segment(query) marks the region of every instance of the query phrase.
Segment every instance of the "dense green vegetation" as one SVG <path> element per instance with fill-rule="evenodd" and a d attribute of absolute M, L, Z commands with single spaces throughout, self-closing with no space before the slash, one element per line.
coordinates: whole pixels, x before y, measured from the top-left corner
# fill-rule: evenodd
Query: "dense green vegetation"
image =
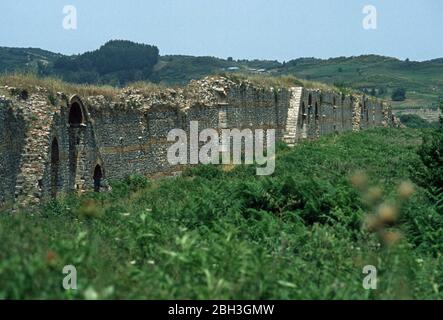
<path fill-rule="evenodd" d="M 133 176 L 122 182 L 114 182 L 112 192 L 69 197 L 50 203 L 37 210 L 15 214 L 0 214 L 0 298 L 150 298 L 329 299 L 443 298 L 443 213 L 441 203 L 435 200 L 435 194 L 426 189 L 426 174 L 431 167 L 435 168 L 435 159 L 425 158 L 436 151 L 434 142 L 421 148 L 422 135 L 432 132 L 409 129 L 373 129 L 362 132 L 327 136 L 313 142 L 304 142 L 292 149 L 279 145 L 275 172 L 273 176 L 257 177 L 253 166 L 200 166 L 189 170 L 181 177 L 151 181 Z M 370 291 L 362 288 L 362 266 L 373 264 L 378 270 L 378 289 Z M 78 291 L 62 290 L 63 265 L 75 265 L 78 272 Z"/>
<path fill-rule="evenodd" d="M 149 79 L 152 73 L 154 65 L 158 62 L 159 52 L 157 47 L 120 40 L 108 42 L 97 50 L 72 57 L 61 57 L 54 61 L 53 72 L 57 75 L 61 76 L 63 80 L 78 83 L 90 83 L 88 84 L 104 83 L 114 85 L 123 85 L 127 83 L 132 82 Z"/>
<path fill-rule="evenodd" d="M 403 88 L 397 88 L 393 90 L 391 97 L 392 101 L 404 101 L 406 98 L 406 90 Z M 376 93 L 372 94 L 375 95 L 376 95 Z"/>
<path fill-rule="evenodd" d="M 31 71 L 41 75 L 54 75 L 71 82 L 84 83 L 122 85 L 132 81 L 143 80 L 168 84 L 183 84 L 193 79 L 220 72 L 253 73 L 276 75 L 292 75 L 302 79 L 322 82 L 339 87 L 348 87 L 363 91 L 370 95 L 389 100 L 393 97 L 395 107 L 416 106 L 431 107 L 443 99 L 443 59 L 420 62 L 373 55 L 366 55 L 355 57 L 343 57 L 327 59 L 302 58 L 284 62 L 261 60 L 245 60 L 223 59 L 212 57 L 199 57 L 176 55 L 158 56 L 158 48 L 151 46 L 137 44 L 127 41 L 111 41 L 95 51 L 75 56 L 65 56 L 38 49 L 0 48 L 0 72 Z M 398 88 L 405 91 L 398 94 Z"/>
<path fill-rule="evenodd" d="M 0 73 L 11 73 L 19 71 L 29 71 L 37 73 L 49 66 L 58 58 L 62 57 L 62 55 L 58 54 L 48 51 L 36 48 L 16 48 L 0 47 Z"/>
<path fill-rule="evenodd" d="M 427 186 L 440 202 L 440 205 L 443 206 L 443 116 L 440 116 L 439 123 L 437 129 L 432 131 L 432 133 L 424 137 L 424 141 L 419 151 L 420 157 L 426 168 L 423 174 L 422 181 L 423 185 Z M 440 107 L 443 114 L 443 102 Z"/>
<path fill-rule="evenodd" d="M 429 122 L 419 116 L 415 114 L 400 114 L 398 117 L 401 122 L 401 123 L 410 128 L 434 128 L 438 126 L 438 122 Z"/>
<path fill-rule="evenodd" d="M 155 72 L 152 80 L 168 84 L 178 84 L 183 85 L 193 79 L 199 79 L 205 76 L 217 73 L 230 67 L 231 63 L 225 60 L 212 57 L 177 56 L 172 55 L 170 56 L 162 56 L 155 68 Z"/>

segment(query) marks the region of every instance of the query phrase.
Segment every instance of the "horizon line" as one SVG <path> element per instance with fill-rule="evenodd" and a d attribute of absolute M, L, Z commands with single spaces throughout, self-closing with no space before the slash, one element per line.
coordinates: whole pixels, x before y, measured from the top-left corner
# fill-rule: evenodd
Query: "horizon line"
<path fill-rule="evenodd" d="M 235 62 L 242 61 L 273 61 L 277 62 L 281 64 L 296 60 L 303 59 L 329 60 L 334 59 L 345 58 L 347 59 L 352 58 L 356 58 L 366 56 L 375 56 L 380 57 L 391 58 L 395 59 L 399 61 L 405 61 L 407 59 L 411 62 L 430 62 L 436 60 L 443 59 L 443 56 L 424 60 L 413 60 L 409 59 L 410 58 L 403 59 L 399 57 L 373 53 L 361 53 L 357 54 L 348 56 L 336 56 L 325 58 L 318 57 L 312 56 L 301 56 L 287 60 L 281 60 L 269 58 L 235 58 L 231 56 Z M 185 54 L 171 53 L 161 54 L 160 47 L 154 44 L 150 44 L 146 43 L 129 40 L 121 39 L 112 39 L 103 43 L 103 44 L 92 50 L 87 50 L 80 53 L 67 54 L 46 49 L 39 47 L 35 47 L 31 46 L 27 47 L 22 47 L 0 46 L 0 48 L 13 49 L 37 49 L 49 52 L 55 54 L 66 56 L 76 56 L 84 54 L 90 52 L 94 51 L 99 50 L 101 46 L 111 41 L 117 40 L 128 41 L 134 43 L 154 46 L 158 48 L 160 57 L 173 56 L 198 57 L 208 57 L 226 60 L 230 57 L 225 58 L 220 56 L 210 55 L 201 55 Z"/>

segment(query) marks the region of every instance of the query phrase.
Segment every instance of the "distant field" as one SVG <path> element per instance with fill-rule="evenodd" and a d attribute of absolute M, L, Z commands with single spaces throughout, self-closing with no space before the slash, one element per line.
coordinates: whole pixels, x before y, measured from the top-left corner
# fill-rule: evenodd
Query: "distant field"
<path fill-rule="evenodd" d="M 390 100 L 393 89 L 401 87 L 406 89 L 406 100 L 399 102 L 392 101 L 393 107 L 400 107 L 417 105 L 430 107 L 443 99 L 443 61 L 437 60 L 421 62 L 403 61 L 392 58 L 376 56 L 365 56 L 346 58 L 336 58 L 327 60 L 307 59 L 299 59 L 287 63 L 283 69 L 283 73 L 293 73 L 302 78 L 351 87 L 360 90 L 366 90 L 370 93 L 373 88 L 378 97 L 384 98 Z M 385 93 L 377 94 L 381 88 L 387 91 Z"/>
<path fill-rule="evenodd" d="M 416 151 L 422 140 L 422 131 L 410 129 L 373 129 L 362 132 L 327 136 L 313 142 L 304 142 L 291 150 L 281 144 L 278 149 L 275 175 L 263 177 L 256 176 L 254 166 L 221 167 L 200 166 L 186 172 L 182 177 L 151 181 L 135 176 L 113 184 L 112 192 L 69 197 L 46 205 L 28 213 L 0 214 L 0 298 L 146 299 L 389 299 L 398 298 L 443 299 L 443 216 L 424 189 L 409 183 L 423 167 Z M 63 270 L 64 265 L 75 265 L 78 273 L 78 290 L 68 291 L 62 290 Z M 378 271 L 378 290 L 364 290 L 362 268 L 367 265 L 375 265 Z M 374 232 L 373 214 L 378 211 L 389 224 Z"/>

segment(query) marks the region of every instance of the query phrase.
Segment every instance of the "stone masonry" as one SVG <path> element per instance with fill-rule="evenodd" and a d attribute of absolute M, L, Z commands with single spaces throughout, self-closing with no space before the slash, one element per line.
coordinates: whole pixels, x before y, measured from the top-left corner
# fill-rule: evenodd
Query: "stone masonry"
<path fill-rule="evenodd" d="M 23 207 L 37 204 L 46 199 L 73 192 L 82 192 L 94 189 L 94 181 L 99 180 L 101 185 L 106 185 L 106 181 L 122 179 L 132 174 L 150 176 L 160 174 L 176 174 L 184 168 L 170 165 L 167 160 L 167 149 L 173 142 L 167 142 L 167 134 L 171 129 L 180 128 L 189 131 L 189 121 L 199 121 L 199 129 L 212 128 L 220 130 L 224 128 L 251 129 L 276 129 L 276 138 L 292 146 L 302 139 L 315 139 L 322 135 L 352 130 L 356 131 L 376 126 L 391 126 L 395 120 L 388 105 L 378 100 L 370 99 L 362 95 L 345 95 L 335 92 L 301 88 L 267 88 L 255 85 L 247 80 L 235 82 L 225 77 L 209 77 L 198 81 L 192 81 L 185 87 L 177 89 L 168 88 L 148 93 L 132 88 L 123 89 L 114 100 L 100 95 L 81 97 L 74 93 L 57 93 L 56 103 L 49 103 L 47 90 L 40 87 L 25 97 L 19 95 L 8 98 L 0 95 L 0 207 Z"/>

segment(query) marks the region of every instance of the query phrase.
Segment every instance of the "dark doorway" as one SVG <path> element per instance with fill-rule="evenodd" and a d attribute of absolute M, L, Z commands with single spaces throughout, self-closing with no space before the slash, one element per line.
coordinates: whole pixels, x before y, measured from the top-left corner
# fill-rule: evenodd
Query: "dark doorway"
<path fill-rule="evenodd" d="M 311 119 L 312 115 L 310 114 L 312 114 L 312 110 L 310 105 L 308 105 L 307 118 L 307 124 L 309 125 L 311 123 Z"/>
<path fill-rule="evenodd" d="M 97 164 L 94 170 L 93 181 L 94 179 L 94 191 L 96 192 L 100 192 L 101 182 L 103 175 L 101 166 Z"/>
<path fill-rule="evenodd" d="M 69 123 L 71 126 L 78 127 L 83 121 L 83 116 L 80 104 L 78 102 L 74 102 L 71 106 L 69 114 Z"/>
<path fill-rule="evenodd" d="M 60 158 L 59 151 L 59 147 L 58 142 L 56 138 L 54 138 L 52 142 L 51 149 L 51 196 L 55 198 L 57 196 L 59 175 Z"/>
<path fill-rule="evenodd" d="M 307 116 L 306 111 L 306 107 L 304 102 L 302 102 L 302 106 L 301 115 L 302 113 L 301 126 L 303 129 L 305 122 L 306 119 L 305 119 Z"/>

